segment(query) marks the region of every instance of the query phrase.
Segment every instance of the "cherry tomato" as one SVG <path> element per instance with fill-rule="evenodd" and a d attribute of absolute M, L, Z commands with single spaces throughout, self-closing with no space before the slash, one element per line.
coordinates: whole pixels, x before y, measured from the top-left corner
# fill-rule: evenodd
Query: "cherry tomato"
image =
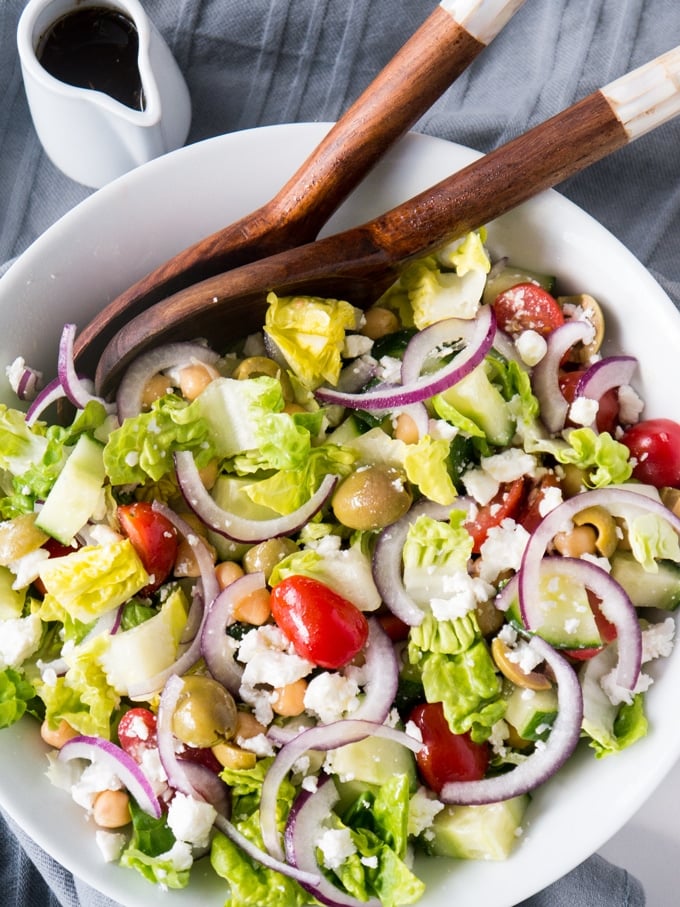
<path fill-rule="evenodd" d="M 496 527 L 506 518 L 514 518 L 518 515 L 524 495 L 525 483 L 524 478 L 520 477 L 512 482 L 502 486 L 492 500 L 487 504 L 480 507 L 475 517 L 464 524 L 473 539 L 473 552 L 478 553 L 487 536 L 490 529 Z"/>
<path fill-rule="evenodd" d="M 223 767 L 218 760 L 210 748 L 201 748 L 186 746 L 178 755 L 179 759 L 185 761 L 201 765 L 218 774 L 222 771 Z"/>
<path fill-rule="evenodd" d="M 142 591 L 145 595 L 158 588 L 170 574 L 176 558 L 178 545 L 177 531 L 167 518 L 153 509 L 152 505 L 146 501 L 118 506 L 118 518 L 122 532 L 128 537 L 151 579 L 151 583 Z"/>
<path fill-rule="evenodd" d="M 596 426 L 599 433 L 606 432 L 613 434 L 618 424 L 619 411 L 618 394 L 617 389 L 611 388 L 605 392 L 599 401 L 599 405 L 596 417 Z M 576 388 L 580 379 L 584 373 L 584 370 L 575 370 L 561 373 L 559 380 L 560 388 L 565 399 L 570 405 L 575 397 Z"/>
<path fill-rule="evenodd" d="M 561 307 L 553 296 L 540 286 L 530 283 L 520 283 L 500 293 L 493 303 L 493 307 L 499 328 L 514 336 L 531 329 L 545 337 L 564 323 L 564 316 Z"/>
<path fill-rule="evenodd" d="M 347 663 L 364 647 L 368 634 L 368 624 L 364 615 L 356 606 L 316 579 L 301 575 L 294 575 L 288 577 L 274 587 L 271 597 L 272 617 L 291 641 L 297 653 L 318 666 L 331 669 L 338 668 Z"/>
<path fill-rule="evenodd" d="M 398 642 L 407 639 L 410 629 L 409 625 L 392 613 L 378 615 L 378 621 L 385 632 L 392 642 Z"/>
<path fill-rule="evenodd" d="M 72 553 L 79 547 L 77 544 L 71 545 L 65 545 L 53 538 L 48 538 L 41 547 L 49 553 L 49 557 L 61 557 Z M 39 576 L 34 580 L 34 585 L 41 595 L 45 595 L 46 591 L 45 587 Z"/>
<path fill-rule="evenodd" d="M 552 473 L 548 473 L 542 477 L 538 483 L 531 488 L 522 507 L 518 520 L 525 529 L 530 533 L 534 531 L 545 515 L 541 513 L 541 507 L 546 496 L 547 491 L 551 488 L 559 488 L 560 484 L 556 476 Z"/>
<path fill-rule="evenodd" d="M 157 746 L 157 723 L 155 714 L 145 707 L 134 707 L 127 711 L 120 720 L 118 726 L 118 736 L 121 748 L 141 764 L 144 751 Z"/>
<path fill-rule="evenodd" d="M 569 649 L 561 650 L 562 653 L 575 660 L 580 661 L 588 660 L 598 654 L 610 643 L 616 639 L 617 633 L 616 627 L 605 617 L 601 610 L 600 604 L 601 600 L 590 591 L 592 590 L 587 590 L 587 594 L 597 628 L 603 643 L 603 645 L 596 647 L 577 649 Z"/>
<path fill-rule="evenodd" d="M 640 422 L 628 428 L 620 439 L 629 449 L 632 457 L 637 461 L 633 469 L 633 476 L 640 481 L 660 488 L 665 486 L 680 487 L 680 424 L 664 417 Z"/>
<path fill-rule="evenodd" d="M 455 734 L 451 731 L 446 720 L 441 702 L 419 704 L 410 712 L 410 719 L 419 728 L 424 744 L 415 756 L 421 777 L 430 789 L 438 794 L 447 782 L 480 780 L 485 776 L 489 761 L 489 747 L 487 743 L 475 743 L 470 737 L 469 733 Z"/>

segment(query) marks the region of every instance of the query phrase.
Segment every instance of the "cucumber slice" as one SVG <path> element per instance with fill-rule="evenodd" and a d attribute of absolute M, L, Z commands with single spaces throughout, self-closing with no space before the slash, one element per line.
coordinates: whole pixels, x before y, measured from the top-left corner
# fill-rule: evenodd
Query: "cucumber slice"
<path fill-rule="evenodd" d="M 510 441 L 515 431 L 515 422 L 509 406 L 498 389 L 489 379 L 484 363 L 482 363 L 454 385 L 443 392 L 440 396 L 461 414 L 472 421 L 483 431 L 489 442 L 497 446 L 506 446 Z"/>
<path fill-rule="evenodd" d="M 553 276 L 509 264 L 497 271 L 494 277 L 487 280 L 482 299 L 484 304 L 492 304 L 500 293 L 520 283 L 535 283 L 551 293 L 555 290 L 556 278 Z"/>
<path fill-rule="evenodd" d="M 529 801 L 528 794 L 492 804 L 470 806 L 448 805 L 436 815 L 427 833 L 427 849 L 434 855 L 463 859 L 504 860 L 509 856 L 521 833 L 521 826 Z"/>
<path fill-rule="evenodd" d="M 415 790 L 416 782 L 415 760 L 411 750 L 392 740 L 380 737 L 368 737 L 329 752 L 328 761 L 333 772 L 338 775 L 340 782 L 359 782 L 363 784 L 380 786 L 395 774 L 406 774 L 409 778 L 411 788 Z"/>
<path fill-rule="evenodd" d="M 557 694 L 554 689 L 535 691 L 515 686 L 507 701 L 505 718 L 523 739 L 534 741 L 546 739 L 558 712 L 558 703 Z"/>
<path fill-rule="evenodd" d="M 555 648 L 570 649 L 596 648 L 602 645 L 602 640 L 583 585 L 562 576 L 541 576 L 538 593 L 540 597 L 543 620 L 540 626 L 535 628 L 535 632 Z M 514 599 L 508 610 L 508 617 L 517 627 L 523 627 L 518 601 Z"/>
<path fill-rule="evenodd" d="M 89 520 L 99 504 L 101 492 L 106 476 L 103 459 L 103 446 L 84 433 L 78 439 L 62 470 L 47 497 L 35 521 L 35 525 L 63 544 L 68 546 L 75 536 Z"/>
<path fill-rule="evenodd" d="M 658 572 L 654 573 L 646 571 L 630 552 L 619 551 L 611 558 L 611 575 L 625 590 L 635 607 L 652 607 L 670 611 L 675 610 L 680 604 L 680 564 L 670 560 L 661 560 L 657 562 Z"/>

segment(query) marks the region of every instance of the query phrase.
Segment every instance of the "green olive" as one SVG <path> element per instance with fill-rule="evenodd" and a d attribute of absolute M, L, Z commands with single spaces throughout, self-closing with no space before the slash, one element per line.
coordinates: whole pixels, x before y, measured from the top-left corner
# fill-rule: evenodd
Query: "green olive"
<path fill-rule="evenodd" d="M 375 530 L 380 529 L 396 521 L 408 511 L 412 502 L 412 496 L 405 473 L 400 469 L 383 464 L 376 464 L 360 468 L 343 480 L 335 492 L 331 502 L 334 513 L 339 522 L 350 528 L 360 530 Z"/>
<path fill-rule="evenodd" d="M 201 748 L 210 747 L 234 736 L 237 722 L 237 708 L 232 695 L 219 683 L 210 677 L 197 674 L 183 677 L 183 685 L 172 720 L 173 732 L 182 742 L 190 746 Z"/>
<path fill-rule="evenodd" d="M 244 569 L 247 573 L 263 572 L 266 581 L 268 581 L 273 569 L 282 559 L 298 550 L 298 545 L 288 537 L 270 539 L 253 546 L 245 554 L 242 561 Z"/>
<path fill-rule="evenodd" d="M 252 356 L 241 361 L 234 371 L 233 377 L 240 381 L 263 376 L 275 378 L 280 381 L 284 400 L 294 400 L 294 393 L 287 373 L 273 360 L 265 356 Z"/>

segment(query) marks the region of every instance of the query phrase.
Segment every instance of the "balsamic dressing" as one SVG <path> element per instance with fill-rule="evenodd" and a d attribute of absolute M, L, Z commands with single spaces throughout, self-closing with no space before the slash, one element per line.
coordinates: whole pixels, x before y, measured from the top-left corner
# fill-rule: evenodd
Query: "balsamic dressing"
<path fill-rule="evenodd" d="M 39 62 L 51 75 L 63 82 L 78 87 L 100 91 L 132 109 L 144 110 L 144 99 L 137 61 L 139 42 L 136 27 L 129 17 L 114 9 L 102 7 L 89 7 L 69 12 L 54 22 L 42 36 L 37 51 Z"/>

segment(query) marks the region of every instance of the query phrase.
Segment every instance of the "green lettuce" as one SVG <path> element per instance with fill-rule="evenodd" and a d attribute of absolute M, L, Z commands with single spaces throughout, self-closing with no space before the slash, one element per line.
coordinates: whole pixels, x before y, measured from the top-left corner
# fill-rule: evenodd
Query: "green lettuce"
<path fill-rule="evenodd" d="M 464 511 L 452 510 L 448 524 L 425 515 L 419 516 L 409 528 L 402 553 L 404 586 L 413 599 L 422 607 L 428 608 L 432 598 L 445 598 L 447 582 L 452 574 L 463 571 L 467 574 L 467 564 L 472 552 L 472 538 L 463 525 L 466 515 Z"/>
<path fill-rule="evenodd" d="M 676 562 L 680 561 L 680 543 L 674 529 L 661 517 L 651 513 L 628 515 L 626 522 L 631 551 L 636 560 L 649 572 L 658 572 L 658 560 L 662 559 L 671 560 Z"/>
<path fill-rule="evenodd" d="M 470 612 L 464 616 L 451 620 L 439 621 L 431 614 L 427 615 L 420 626 L 410 628 L 408 650 L 409 662 L 419 670 L 426 700 L 430 702 L 442 702 L 447 722 L 453 733 L 471 732 L 473 739 L 480 741 L 488 738 L 491 728 L 504 715 L 505 705 L 501 695 L 502 687 L 489 651 L 479 629 L 474 613 Z"/>
<path fill-rule="evenodd" d="M 353 306 L 346 301 L 306 296 L 280 297 L 271 292 L 267 298 L 268 304 L 265 322 L 265 331 L 281 351 L 294 374 L 310 387 L 316 387 L 325 381 L 336 385 L 342 364 L 341 355 L 344 344 L 346 331 L 356 329 L 357 315 Z"/>
<path fill-rule="evenodd" d="M 619 752 L 647 735 L 648 723 L 644 711 L 644 694 L 637 694 L 633 696 L 630 703 L 613 704 L 601 686 L 602 678 L 615 669 L 617 657 L 616 646 L 609 646 L 585 664 L 580 674 L 584 705 L 582 729 L 597 757 L 601 758 Z"/>
<path fill-rule="evenodd" d="M 215 455 L 209 427 L 195 401 L 189 404 L 177 395 L 167 394 L 155 401 L 148 412 L 126 419 L 120 427 L 111 432 L 104 448 L 104 461 L 107 474 L 112 484 L 142 484 L 150 480 L 157 482 L 173 471 L 173 453 L 178 450 L 192 450 L 199 468 L 205 466 Z"/>
<path fill-rule="evenodd" d="M 422 494 L 429 499 L 443 505 L 452 504 L 457 495 L 456 490 L 448 470 L 448 461 L 450 450 L 450 442 L 445 439 L 433 439 L 428 434 L 419 439 L 417 443 L 408 445 L 404 457 L 404 465 L 408 479 L 413 484 L 417 486 Z"/>
<path fill-rule="evenodd" d="M 432 402 L 436 413 L 451 424 L 473 437 L 482 437 L 495 446 L 505 446 L 510 442 L 515 430 L 515 421 L 512 410 L 498 386 L 490 380 L 489 374 L 493 369 L 484 361 L 454 385 L 434 397 Z"/>
<path fill-rule="evenodd" d="M 615 440 L 607 431 L 599 434 L 586 427 L 569 431 L 566 436 L 568 446 L 554 451 L 555 458 L 562 464 L 573 464 L 585 471 L 584 483 L 589 487 L 596 488 L 627 481 L 632 474 L 628 447 Z"/>
<path fill-rule="evenodd" d="M 121 855 L 120 864 L 125 867 L 135 869 L 147 880 L 171 889 L 180 889 L 187 886 L 189 879 L 189 869 L 177 869 L 170 853 L 177 841 L 164 816 L 158 819 L 147 814 L 131 800 L 130 807 L 132 819 L 133 833 L 130 841 Z"/>
<path fill-rule="evenodd" d="M 36 691 L 32 684 L 25 679 L 22 673 L 12 668 L 7 668 L 0 673 L 0 728 L 9 727 L 17 721 L 26 713 L 28 704 L 34 697 Z"/>

